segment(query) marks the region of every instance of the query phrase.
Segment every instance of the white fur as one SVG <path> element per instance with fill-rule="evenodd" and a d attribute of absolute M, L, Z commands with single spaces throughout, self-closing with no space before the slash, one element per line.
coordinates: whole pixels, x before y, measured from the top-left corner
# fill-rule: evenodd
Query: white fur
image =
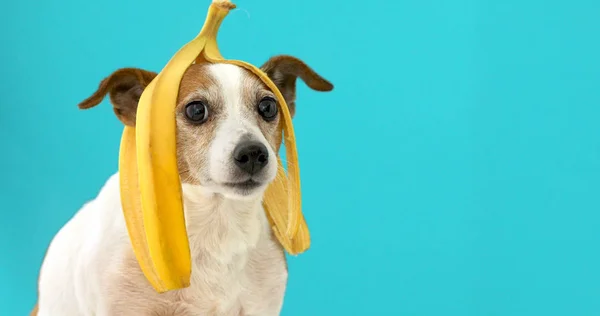
<path fill-rule="evenodd" d="M 270 159 L 264 169 L 262 176 L 261 182 L 265 183 L 265 186 L 275 178 L 277 171 L 277 161 L 272 158 L 277 156 L 258 127 L 256 121 L 256 116 L 244 105 L 244 101 L 241 94 L 244 77 L 244 74 L 238 66 L 227 64 L 214 64 L 210 66 L 211 74 L 219 83 L 223 98 L 227 115 L 218 125 L 215 137 L 210 148 L 209 171 L 210 178 L 218 185 L 210 188 L 213 192 L 224 194 L 227 198 L 240 198 L 231 195 L 229 191 L 223 189 L 217 184 L 227 182 L 231 182 L 231 169 L 230 158 L 235 147 L 241 140 L 258 141 L 264 144 L 267 148 Z M 256 191 L 262 194 L 262 189 Z"/>
<path fill-rule="evenodd" d="M 242 198 L 219 187 L 183 186 L 185 214 L 193 262 L 190 288 L 157 294 L 150 286 L 140 271 L 132 251 L 121 208 L 118 174 L 111 176 L 95 200 L 86 204 L 57 234 L 51 243 L 42 266 L 39 283 L 39 316 L 99 316 L 236 315 L 279 315 L 287 280 L 287 269 L 282 248 L 273 237 L 261 204 L 262 190 Z M 216 180 L 227 180 L 229 170 L 228 159 L 236 143 L 243 137 L 267 143 L 264 136 L 243 107 L 240 92 L 243 73 L 234 66 L 217 65 L 213 72 L 227 101 L 227 117 L 221 122 L 209 152 L 210 175 Z M 269 162 L 266 181 L 272 180 L 276 172 L 276 164 Z M 270 158 L 276 156 L 268 145 Z"/>

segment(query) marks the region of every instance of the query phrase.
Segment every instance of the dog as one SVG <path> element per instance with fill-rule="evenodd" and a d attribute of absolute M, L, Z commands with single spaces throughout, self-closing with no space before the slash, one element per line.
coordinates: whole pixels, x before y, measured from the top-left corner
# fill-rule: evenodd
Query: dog
<path fill-rule="evenodd" d="M 52 240 L 42 263 L 38 285 L 38 303 L 31 315 L 44 316 L 183 316 L 209 315 L 262 316 L 279 315 L 282 308 L 288 273 L 284 251 L 272 233 L 261 203 L 263 194 L 269 183 L 275 178 L 278 166 L 277 156 L 282 140 L 281 124 L 283 120 L 274 94 L 251 72 L 233 64 L 192 64 L 184 74 L 179 88 L 176 112 L 178 167 L 183 191 L 184 209 L 192 259 L 191 286 L 158 295 L 145 278 L 135 258 L 127 231 L 121 206 L 118 172 L 108 179 L 95 199 L 85 204 L 59 231 Z M 116 116 L 126 126 L 135 126 L 137 105 L 144 88 L 154 79 L 157 73 L 135 68 L 121 68 L 105 78 L 94 93 L 78 106 L 83 110 L 99 105 L 108 94 Z M 331 91 L 334 86 L 297 57 L 277 54 L 260 67 L 276 85 L 284 97 L 293 118 L 296 111 L 296 79 L 300 77 L 312 90 Z"/>

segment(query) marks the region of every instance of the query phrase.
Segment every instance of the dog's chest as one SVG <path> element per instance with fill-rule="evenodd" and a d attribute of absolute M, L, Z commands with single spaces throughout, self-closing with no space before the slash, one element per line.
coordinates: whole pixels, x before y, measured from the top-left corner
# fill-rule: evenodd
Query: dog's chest
<path fill-rule="evenodd" d="M 149 287 L 143 290 L 131 285 L 140 284 L 143 277 L 131 253 L 128 267 L 136 273 L 119 273 L 120 278 L 117 288 L 123 295 L 114 296 L 115 315 L 192 316 L 198 315 L 215 316 L 279 315 L 287 282 L 287 267 L 283 250 L 272 234 L 263 210 L 259 208 L 256 212 L 246 212 L 246 210 L 223 210 L 226 212 L 205 212 L 185 213 L 192 257 L 192 272 L 189 288 L 158 294 Z"/>
<path fill-rule="evenodd" d="M 239 212 L 237 216 L 220 217 L 216 215 L 209 217 L 205 213 L 202 221 L 189 221 L 202 225 L 189 227 L 190 237 L 190 245 L 193 257 L 192 272 L 190 287 L 179 291 L 173 301 L 173 309 L 191 315 L 243 315 L 250 312 L 246 309 L 262 309 L 258 301 L 265 300 L 263 295 L 269 288 L 278 287 L 277 281 L 270 282 L 268 280 L 278 276 L 271 275 L 270 265 L 276 266 L 282 262 L 274 262 L 267 257 L 263 259 L 263 254 L 277 250 L 271 247 L 269 238 L 266 234 L 268 227 L 264 225 L 259 213 L 249 216 Z"/>
<path fill-rule="evenodd" d="M 165 315 L 203 315 L 226 316 L 265 315 L 278 315 L 282 305 L 287 279 L 287 271 L 284 256 L 280 249 L 274 244 L 260 243 L 258 247 L 246 255 L 237 255 L 227 264 L 212 262 L 198 262 L 194 264 L 190 287 L 179 292 L 170 305 L 169 312 Z"/>
<path fill-rule="evenodd" d="M 189 313 L 193 315 L 197 314 L 232 315 L 240 315 L 243 304 L 243 298 L 242 294 L 245 288 L 244 283 L 245 283 L 246 265 L 248 258 L 248 254 L 241 254 L 235 255 L 227 261 L 222 261 L 210 260 L 208 254 L 200 256 L 194 263 L 192 267 L 192 274 L 190 287 L 181 291 L 175 301 L 176 304 L 180 302 L 186 306 Z"/>
<path fill-rule="evenodd" d="M 238 214 L 238 216 L 226 218 L 216 216 L 208 219 L 205 214 L 204 220 L 209 220 L 201 227 L 196 228 L 191 227 L 190 244 L 193 256 L 192 273 L 189 287 L 180 293 L 181 300 L 190 304 L 190 308 L 197 312 L 215 312 L 220 315 L 238 315 L 241 307 L 242 293 L 245 286 L 246 273 L 248 273 L 248 260 L 252 251 L 256 249 L 261 233 L 261 224 L 258 215 L 251 216 L 244 214 Z"/>

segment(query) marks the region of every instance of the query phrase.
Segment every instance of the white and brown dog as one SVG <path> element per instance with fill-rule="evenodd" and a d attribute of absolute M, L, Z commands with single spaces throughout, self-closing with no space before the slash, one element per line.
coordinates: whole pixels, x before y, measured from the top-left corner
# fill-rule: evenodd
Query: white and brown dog
<path fill-rule="evenodd" d="M 178 165 L 183 188 L 185 213 L 193 263 L 190 287 L 161 294 L 156 293 L 144 277 L 134 256 L 122 214 L 118 174 L 109 178 L 97 197 L 82 208 L 53 238 L 43 262 L 39 279 L 39 301 L 32 315 L 45 316 L 91 316 L 280 315 L 287 281 L 287 268 L 283 250 L 272 234 L 261 204 L 263 192 L 275 176 L 278 169 L 276 155 L 282 142 L 281 120 L 274 94 L 255 75 L 240 67 L 227 64 L 202 64 L 190 66 L 181 82 L 176 110 Z M 102 81 L 97 91 L 79 106 L 85 109 L 98 105 L 108 93 L 117 117 L 126 125 L 135 125 L 137 103 L 144 88 L 157 74 L 139 69 L 126 68 L 118 70 Z M 330 91 L 334 87 L 299 59 L 289 56 L 275 56 L 261 67 L 281 90 L 293 116 L 295 112 L 296 77 L 300 78 L 311 88 L 318 91 Z"/>

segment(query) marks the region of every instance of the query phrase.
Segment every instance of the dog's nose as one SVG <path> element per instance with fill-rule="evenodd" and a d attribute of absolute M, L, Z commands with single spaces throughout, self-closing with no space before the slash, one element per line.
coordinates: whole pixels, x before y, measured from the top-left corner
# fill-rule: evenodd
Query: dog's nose
<path fill-rule="evenodd" d="M 260 171 L 267 164 L 268 160 L 268 151 L 265 145 L 259 142 L 251 141 L 238 144 L 233 153 L 233 157 L 236 164 L 239 168 L 252 175 Z"/>

